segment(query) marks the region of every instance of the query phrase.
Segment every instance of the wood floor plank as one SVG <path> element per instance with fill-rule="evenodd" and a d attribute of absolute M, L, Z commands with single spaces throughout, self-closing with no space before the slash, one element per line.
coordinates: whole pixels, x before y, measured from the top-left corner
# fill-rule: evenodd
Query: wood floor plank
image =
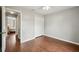
<path fill-rule="evenodd" d="M 19 44 L 16 47 L 20 46 L 19 50 L 18 48 L 14 49 L 14 51 L 19 51 L 19 52 L 79 52 L 79 45 L 73 44 L 72 43 L 66 42 L 65 41 L 58 40 L 59 39 L 51 38 L 52 37 L 44 36 L 44 35 L 37 37 L 35 39 L 23 43 L 25 43 Z M 12 49 L 10 50 L 10 49 L 9 50 L 8 49 L 6 49 L 6 51 L 12 51 L 13 52 L 13 50 Z M 10 47 L 8 47 L 8 45 L 7 45 L 7 48 L 10 48 Z M 11 47 L 13 47 L 11 46 Z M 8 42 L 7 42 L 8 43 Z M 11 45 L 11 44 L 10 45 Z"/>

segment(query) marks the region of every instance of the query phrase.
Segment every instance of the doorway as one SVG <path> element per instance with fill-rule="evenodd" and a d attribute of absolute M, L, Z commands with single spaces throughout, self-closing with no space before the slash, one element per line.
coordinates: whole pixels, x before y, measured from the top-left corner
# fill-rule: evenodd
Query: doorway
<path fill-rule="evenodd" d="M 4 7 L 2 7 L 3 11 L 2 9 L 2 20 L 3 18 L 2 22 L 3 26 L 2 24 L 3 28 L 2 26 L 2 32 L 6 32 L 2 35 L 2 40 L 3 38 L 2 43 L 3 41 L 2 46 L 2 51 L 5 51 L 7 47 L 6 44 L 7 46 L 7 42 L 8 40 L 6 40 L 9 35 L 7 34 L 12 33 L 16 33 L 18 35 L 14 36 L 19 38 L 19 42 L 20 42 L 21 36 L 21 12 L 17 10 L 12 9 Z M 14 42 L 16 42 L 16 39 L 15 40 Z M 12 39 L 13 39 L 13 38 L 12 37 Z M 10 42 L 11 41 L 9 41 L 9 42 Z M 18 43 L 16 43 L 16 44 L 17 44 Z M 9 45 L 10 45 L 10 44 L 9 43 Z"/>
<path fill-rule="evenodd" d="M 21 25 L 20 18 L 21 20 L 20 15 L 20 13 L 12 9 L 10 9 L 6 8 L 5 17 L 5 21 L 6 19 L 5 24 L 7 30 L 7 34 L 9 32 L 16 32 L 17 33 L 19 38 L 20 38 L 20 33 Z"/>

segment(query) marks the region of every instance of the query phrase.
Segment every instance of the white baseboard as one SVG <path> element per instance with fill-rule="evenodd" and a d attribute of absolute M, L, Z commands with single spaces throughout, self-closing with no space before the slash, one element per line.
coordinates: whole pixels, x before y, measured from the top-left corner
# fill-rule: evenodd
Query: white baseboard
<path fill-rule="evenodd" d="M 35 39 L 37 37 L 41 36 L 43 35 L 40 35 L 36 36 L 32 37 L 34 38 L 30 38 L 26 40 L 21 41 L 21 43 L 22 43 Z"/>
<path fill-rule="evenodd" d="M 49 37 L 55 38 L 59 40 L 68 42 L 74 44 L 79 45 L 79 43 L 67 40 L 57 37 L 51 36 L 52 35 L 43 34 Z M 21 42 L 22 43 L 32 40 L 39 36 L 41 36 L 43 35 L 40 35 L 36 36 L 32 38 L 30 38 Z"/>
<path fill-rule="evenodd" d="M 49 35 L 45 34 L 46 36 L 58 39 L 59 40 L 68 42 L 74 44 L 79 45 L 79 43 L 67 40 L 57 37 L 56 37 Z"/>

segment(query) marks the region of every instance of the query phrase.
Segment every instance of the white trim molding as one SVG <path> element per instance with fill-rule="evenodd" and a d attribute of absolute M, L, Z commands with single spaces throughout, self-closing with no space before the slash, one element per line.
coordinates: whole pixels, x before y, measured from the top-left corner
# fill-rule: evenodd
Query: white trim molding
<path fill-rule="evenodd" d="M 45 35 L 49 37 L 56 38 L 58 40 L 64 41 L 67 42 L 74 44 L 79 45 L 79 43 L 68 40 L 67 40 L 57 37 L 45 34 Z"/>

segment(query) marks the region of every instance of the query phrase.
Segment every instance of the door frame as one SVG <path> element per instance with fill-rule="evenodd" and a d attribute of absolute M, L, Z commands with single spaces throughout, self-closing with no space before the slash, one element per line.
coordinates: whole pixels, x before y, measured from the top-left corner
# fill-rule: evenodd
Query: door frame
<path fill-rule="evenodd" d="M 20 19 L 19 23 L 20 31 L 19 29 L 20 35 L 19 37 L 21 42 L 21 24 L 22 16 L 22 12 L 11 8 L 7 8 L 4 6 L 2 6 L 2 32 L 6 32 L 3 34 L 2 35 L 2 52 L 5 52 L 6 46 L 6 38 L 7 34 L 6 21 L 6 16 L 5 15 L 6 9 L 11 10 L 12 10 L 19 13 Z"/>

